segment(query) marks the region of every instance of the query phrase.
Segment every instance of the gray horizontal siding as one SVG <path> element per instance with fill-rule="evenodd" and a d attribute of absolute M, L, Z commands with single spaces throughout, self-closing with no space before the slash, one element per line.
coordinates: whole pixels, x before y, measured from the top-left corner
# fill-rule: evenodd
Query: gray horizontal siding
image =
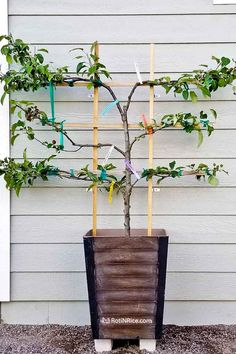
<path fill-rule="evenodd" d="M 235 275 L 236 271 L 236 239 L 235 235 L 236 221 L 236 169 L 235 164 L 236 102 L 230 87 L 212 95 L 211 102 L 202 98 L 194 105 L 170 94 L 166 96 L 162 89 L 156 89 L 155 113 L 159 116 L 169 113 L 184 112 L 198 113 L 202 110 L 216 109 L 219 115 L 213 136 L 205 141 L 198 150 L 196 134 L 190 135 L 170 129 L 155 136 L 154 164 L 166 164 L 175 158 L 180 165 L 192 162 L 223 162 L 230 175 L 222 175 L 220 187 L 216 189 L 189 177 L 163 184 L 160 192 L 154 194 L 154 227 L 164 227 L 170 236 L 165 314 L 164 323 L 195 324 L 236 323 Z M 167 74 L 174 78 L 197 67 L 202 63 L 210 63 L 210 55 L 235 57 L 236 50 L 234 34 L 236 6 L 214 6 L 211 1 L 200 0 L 168 1 L 108 1 L 94 2 L 69 0 L 65 2 L 25 0 L 20 2 L 9 0 L 10 32 L 38 47 L 48 47 L 50 54 L 46 57 L 57 66 L 68 64 L 71 74 L 75 69 L 74 53 L 67 53 L 71 48 L 97 40 L 102 43 L 100 49 L 101 57 L 112 73 L 113 79 L 119 81 L 137 81 L 133 62 L 137 60 L 144 79 L 148 78 L 149 62 L 149 42 L 157 43 L 155 64 L 157 77 Z M 45 184 L 38 181 L 34 189 L 24 189 L 19 199 L 12 194 L 11 280 L 12 288 L 12 303 L 1 303 L 1 318 L 9 323 L 35 323 L 88 324 L 89 320 L 83 253 L 82 237 L 91 226 L 91 194 L 73 182 L 61 181 L 53 179 Z M 90 122 L 92 114 L 92 100 L 86 88 L 57 88 L 55 97 L 57 118 L 73 122 Z M 107 195 L 99 194 L 98 207 L 98 227 L 123 227 L 122 199 L 115 197 L 112 206 L 107 203 Z M 146 228 L 146 189 L 140 188 L 134 192 L 132 210 L 132 226 Z M 148 114 L 148 88 L 137 90 L 130 111 L 130 123 L 137 123 L 142 113 Z M 78 168 L 91 161 L 91 150 L 84 150 L 78 154 L 61 153 L 56 162 L 59 166 Z M 12 149 L 12 157 L 22 158 L 23 146 L 28 145 L 27 155 L 34 160 L 48 154 L 37 145 L 20 138 Z M 32 100 L 50 114 L 49 95 L 47 89 L 36 93 L 13 95 L 17 98 Z M 147 146 L 144 142 L 137 145 L 133 155 L 135 167 L 140 169 L 147 164 Z M 103 141 L 110 140 L 122 146 L 122 132 L 101 131 L 99 139 Z M 81 142 L 91 141 L 91 134 L 88 130 L 70 129 L 73 137 Z M 38 137 L 49 140 L 58 137 L 45 128 L 35 125 Z M 111 99 L 104 90 L 100 90 L 100 112 Z M 119 122 L 117 112 L 113 109 L 101 122 Z M 115 88 L 120 102 L 126 99 L 130 88 Z M 114 151 L 112 158 L 120 169 L 124 163 Z M 103 159 L 107 151 L 99 151 L 99 158 Z"/>
<path fill-rule="evenodd" d="M 92 14 L 96 15 L 101 14 L 136 14 L 140 15 L 145 14 L 185 14 L 192 13 L 190 14 L 221 13 L 235 13 L 236 11 L 235 6 L 232 5 L 228 6 L 214 6 L 213 1 L 199 0 L 197 2 L 194 0 L 183 0 L 180 2 L 176 2 L 176 0 L 168 0 L 164 2 L 161 0 L 151 0 L 147 1 L 143 0 L 138 1 L 134 0 L 127 1 L 123 0 L 119 1 L 119 4 L 116 0 L 100 1 L 98 8 L 96 0 L 87 1 L 85 0 L 67 0 L 66 3 L 62 1 L 60 2 L 53 0 L 41 0 L 40 3 L 36 0 L 26 0 L 20 2 L 16 0 L 9 0 L 9 13 L 12 15 L 36 15 L 34 14 L 43 15 L 54 15 L 58 14 L 63 15 L 76 15 Z"/>
<path fill-rule="evenodd" d="M 218 118 L 214 123 L 215 129 L 236 129 L 236 121 L 235 117 L 236 107 L 236 99 L 232 101 L 227 101 L 227 105 L 224 101 L 203 101 L 193 104 L 190 102 L 183 101 L 173 102 L 161 102 L 157 101 L 155 105 L 155 114 L 157 117 L 161 117 L 166 114 L 181 112 L 190 112 L 199 115 L 200 110 L 203 110 L 209 114 L 210 113 L 210 109 L 214 107 L 218 114 Z M 56 116 L 60 119 L 65 119 L 69 122 L 73 122 L 92 123 L 92 104 L 87 102 L 57 102 L 55 106 Z M 137 124 L 140 120 L 141 112 L 148 113 L 148 102 L 136 102 L 130 105 L 129 122 Z M 120 123 L 120 118 L 116 110 L 108 112 L 110 113 L 104 117 L 100 117 L 100 122 L 106 124 L 109 120 L 109 123 Z M 50 106 L 49 102 L 38 102 L 32 97 L 34 102 L 40 106 L 40 108 L 50 115 Z M 34 127 L 37 130 L 48 130 L 48 128 L 35 124 Z M 102 101 L 99 105 L 100 110 L 102 111 L 108 103 Z M 67 130 L 80 130 L 77 128 L 67 128 Z M 18 117 L 11 117 L 15 121 Z M 233 97 L 230 90 L 230 94 L 229 98 Z M 187 136 L 184 134 L 183 138 Z M 46 98 L 48 101 L 48 96 Z M 79 95 L 78 99 L 80 99 Z"/>
<path fill-rule="evenodd" d="M 82 244 L 54 244 L 53 247 L 49 244 L 14 244 L 11 249 L 12 255 L 12 259 L 11 268 L 12 272 L 69 272 L 85 272 L 85 264 Z M 168 271 L 173 272 L 236 272 L 236 244 L 179 244 L 170 244 L 168 254 Z"/>
<path fill-rule="evenodd" d="M 155 47 L 156 54 L 155 61 L 155 68 L 158 73 L 166 72 L 170 73 L 191 71 L 195 68 L 199 68 L 199 64 L 208 64 L 213 67 L 214 63 L 211 58 L 213 54 L 217 57 L 227 56 L 234 59 L 236 51 L 236 43 L 225 43 L 221 44 L 215 43 L 211 45 L 207 44 L 157 44 Z M 124 46 L 108 44 L 106 45 L 100 45 L 100 56 L 101 60 L 107 67 L 111 73 L 116 73 L 121 72 L 126 73 L 135 72 L 134 62 L 137 61 L 141 72 L 148 73 L 149 71 L 149 44 L 130 44 Z M 75 45 L 57 45 L 55 44 L 46 46 L 49 51 L 45 56 L 46 59 L 53 62 L 55 66 L 62 66 L 67 63 L 70 72 L 74 72 L 75 70 L 77 60 L 74 59 L 78 52 L 70 52 L 70 50 L 80 45 L 80 42 Z M 89 50 L 90 46 L 84 45 L 84 50 Z M 40 49 L 40 46 L 37 45 L 33 47 Z"/>
<path fill-rule="evenodd" d="M 211 188 L 207 189 L 187 188 L 184 191 L 179 188 L 163 188 L 154 199 L 154 215 L 166 214 L 169 215 L 228 215 L 235 215 L 235 194 L 227 188 Z M 12 197 L 12 215 L 86 215 L 91 213 L 92 209 L 92 194 L 80 189 L 74 188 L 35 188 L 34 190 L 28 189 L 22 190 L 21 198 L 17 198 L 13 193 Z M 98 197 L 98 215 L 120 215 L 122 208 L 122 198 L 114 196 L 114 201 L 112 205 L 108 204 L 107 194 L 103 193 Z M 144 197 L 145 190 L 139 189 L 134 192 L 132 200 L 132 204 L 131 215 L 146 215 L 147 201 Z M 206 198 L 210 199 L 211 203 L 205 203 Z"/>
<path fill-rule="evenodd" d="M 221 15 L 215 14 L 214 16 L 210 15 L 188 15 L 184 16 L 184 21 L 182 15 L 148 16 L 125 16 L 122 18 L 119 16 L 83 16 L 79 17 L 71 15 L 69 19 L 62 16 L 52 16 L 49 21 L 48 16 L 10 16 L 10 26 L 12 34 L 22 38 L 31 43 L 90 43 L 96 40 L 102 43 L 179 43 L 234 42 L 235 14 Z M 220 26 L 212 25 L 220 22 Z"/>
<path fill-rule="evenodd" d="M 32 244 L 37 243 L 49 244 L 54 250 L 54 243 L 60 243 L 64 244 L 71 243 L 79 244 L 83 242 L 82 238 L 91 227 L 92 219 L 91 215 L 82 216 L 64 215 L 52 215 L 38 216 L 23 215 L 21 216 L 12 216 L 11 221 L 11 240 L 12 244 Z M 236 226 L 236 217 L 227 215 L 208 216 L 204 215 L 199 216 L 197 215 L 188 216 L 184 215 L 158 215 L 153 218 L 153 226 L 156 228 L 166 228 L 170 244 L 236 244 L 236 238 L 235 234 Z M 121 228 L 123 225 L 123 215 L 113 215 L 112 217 L 102 216 L 98 216 L 98 227 L 102 228 L 104 225 L 108 228 Z M 134 228 L 141 228 L 146 226 L 147 220 L 146 216 L 133 216 L 131 221 Z M 12 262 L 16 261 L 13 258 Z"/>
<path fill-rule="evenodd" d="M 17 301 L 79 301 L 88 300 L 86 280 L 86 273 L 14 273 L 11 275 L 12 287 L 11 301 Z M 236 274 L 232 273 L 225 274 L 211 273 L 168 273 L 167 277 L 166 292 L 166 300 L 194 301 L 199 300 L 218 301 L 223 300 L 236 301 Z"/>
<path fill-rule="evenodd" d="M 167 158 L 171 159 L 192 158 L 219 158 L 223 159 L 229 157 L 236 158 L 236 130 L 221 130 L 215 131 L 213 135 L 209 138 L 206 137 L 200 148 L 197 147 L 197 134 L 193 132 L 192 134 L 187 134 L 175 129 L 167 131 L 164 130 L 153 136 L 154 144 L 156 144 L 154 151 L 154 158 Z M 30 141 L 22 134 L 17 140 L 12 148 L 12 156 L 22 159 L 24 147 L 27 147 L 28 157 L 33 158 L 41 158 L 51 153 L 36 141 Z M 110 141 L 123 148 L 123 131 L 103 131 L 100 140 L 101 143 L 106 143 Z M 63 158 L 84 157 L 92 154 L 91 149 L 84 149 L 84 152 L 74 153 L 70 143 L 65 138 L 65 148 L 70 152 L 61 152 L 57 158 Z M 133 150 L 133 158 L 137 158 L 141 156 L 147 159 L 148 155 L 148 145 L 146 141 L 142 140 L 136 144 Z M 86 134 L 73 131 L 69 135 L 75 142 L 79 141 L 81 144 L 86 143 L 92 143 L 92 136 L 91 132 Z M 45 131 L 37 133 L 37 137 L 43 141 L 52 141 L 54 138 L 59 139 L 59 133 Z M 98 156 L 103 159 L 107 153 L 107 149 L 101 149 Z M 120 157 L 120 154 L 114 150 L 112 155 L 114 159 Z M 134 138 L 140 133 L 134 132 L 131 132 L 130 137 Z M 168 150 L 165 149 L 168 144 Z"/>
<path fill-rule="evenodd" d="M 2 306 L 3 321 L 7 323 L 36 324 L 55 323 L 73 325 L 81 325 L 88 324 L 90 320 L 89 315 L 88 303 L 86 301 L 38 302 L 20 302 L 3 303 Z M 219 323 L 219 318 L 221 324 L 232 324 L 236 322 L 236 301 L 166 301 L 165 305 L 164 320 L 165 324 L 187 325 L 185 324 L 194 325 L 197 323 L 200 325 L 208 325 Z"/>
<path fill-rule="evenodd" d="M 24 302 L 12 302 L 10 303 L 2 303 L 2 320 L 4 323 L 21 324 L 40 324 L 55 323 L 73 325 L 84 325 L 90 323 L 88 302 L 81 301 L 55 302 L 37 302 L 32 302 L 28 301 Z"/>

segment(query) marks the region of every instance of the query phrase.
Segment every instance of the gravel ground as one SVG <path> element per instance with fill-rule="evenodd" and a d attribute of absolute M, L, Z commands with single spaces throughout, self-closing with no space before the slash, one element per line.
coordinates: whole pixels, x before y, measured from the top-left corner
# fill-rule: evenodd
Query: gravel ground
<path fill-rule="evenodd" d="M 43 353 L 48 354 L 64 354 L 68 353 L 72 354 L 96 354 L 91 336 L 91 331 L 89 326 L 80 327 L 76 326 L 47 325 L 38 326 L 24 325 L 12 325 L 0 324 L 0 353 L 3 354 L 39 354 Z M 184 327 L 170 325 L 165 326 L 162 339 L 158 342 L 157 351 L 154 353 L 163 354 L 236 354 L 236 325 L 228 326 L 222 325 L 212 326 Z M 130 343 L 131 345 L 114 349 L 111 354 L 144 354 L 148 352 L 144 351 L 139 351 L 138 347 Z"/>

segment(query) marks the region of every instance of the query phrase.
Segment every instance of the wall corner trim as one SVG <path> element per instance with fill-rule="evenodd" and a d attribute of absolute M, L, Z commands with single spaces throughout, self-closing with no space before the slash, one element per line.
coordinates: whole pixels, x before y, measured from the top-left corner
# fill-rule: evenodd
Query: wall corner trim
<path fill-rule="evenodd" d="M 3 178 L 0 178 L 0 220 L 1 218 L 0 227 L 0 301 L 10 301 L 10 192 L 6 190 L 5 185 Z M 4 157 L 9 156 L 10 151 L 9 144 L 9 98 L 5 97 L 4 105 L 0 105 L 0 124 L 1 128 L 0 131 L 0 160 Z M 8 0 L 1 0 L 0 23 L 0 35 L 8 33 Z M 8 66 L 4 59 L 0 54 L 1 71 L 4 72 L 7 70 Z M 2 94 L 2 88 L 0 85 L 0 97 Z"/>

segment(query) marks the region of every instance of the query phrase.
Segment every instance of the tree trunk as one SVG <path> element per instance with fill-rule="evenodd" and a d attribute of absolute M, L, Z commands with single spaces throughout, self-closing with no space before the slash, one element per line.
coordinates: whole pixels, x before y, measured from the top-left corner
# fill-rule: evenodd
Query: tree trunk
<path fill-rule="evenodd" d="M 125 187 L 124 196 L 124 218 L 125 236 L 130 237 L 130 203 L 132 187 L 131 186 L 131 172 L 128 168 L 126 164 L 125 166 L 126 180 Z M 124 131 L 125 149 L 125 161 L 127 161 L 131 164 L 130 142 L 129 132 L 128 121 L 126 106 L 124 106 L 123 109 L 124 114 L 123 112 L 122 118 Z"/>

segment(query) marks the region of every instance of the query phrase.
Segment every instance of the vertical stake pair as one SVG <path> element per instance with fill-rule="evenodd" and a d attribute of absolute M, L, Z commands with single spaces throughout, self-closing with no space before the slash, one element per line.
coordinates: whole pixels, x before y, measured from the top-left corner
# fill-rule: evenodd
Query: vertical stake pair
<path fill-rule="evenodd" d="M 96 145 L 98 144 L 98 126 L 99 114 L 98 110 L 99 102 L 99 96 L 98 85 L 94 89 L 93 114 L 93 144 Z M 152 236 L 152 225 L 153 203 L 153 183 L 152 179 L 149 179 L 148 184 L 148 229 L 147 227 L 148 236 Z M 93 186 L 93 236 L 96 236 L 97 224 L 97 186 Z M 150 86 L 149 93 L 149 124 L 152 124 L 154 116 L 154 86 Z M 148 148 L 149 154 L 148 163 L 148 167 L 151 168 L 153 167 L 153 135 L 149 133 L 148 138 Z M 150 44 L 150 81 L 154 80 L 154 44 Z M 98 151 L 97 147 L 93 147 L 93 169 L 97 171 L 98 161 Z M 99 46 L 100 45 L 96 44 L 95 51 L 96 56 L 99 56 Z"/>

